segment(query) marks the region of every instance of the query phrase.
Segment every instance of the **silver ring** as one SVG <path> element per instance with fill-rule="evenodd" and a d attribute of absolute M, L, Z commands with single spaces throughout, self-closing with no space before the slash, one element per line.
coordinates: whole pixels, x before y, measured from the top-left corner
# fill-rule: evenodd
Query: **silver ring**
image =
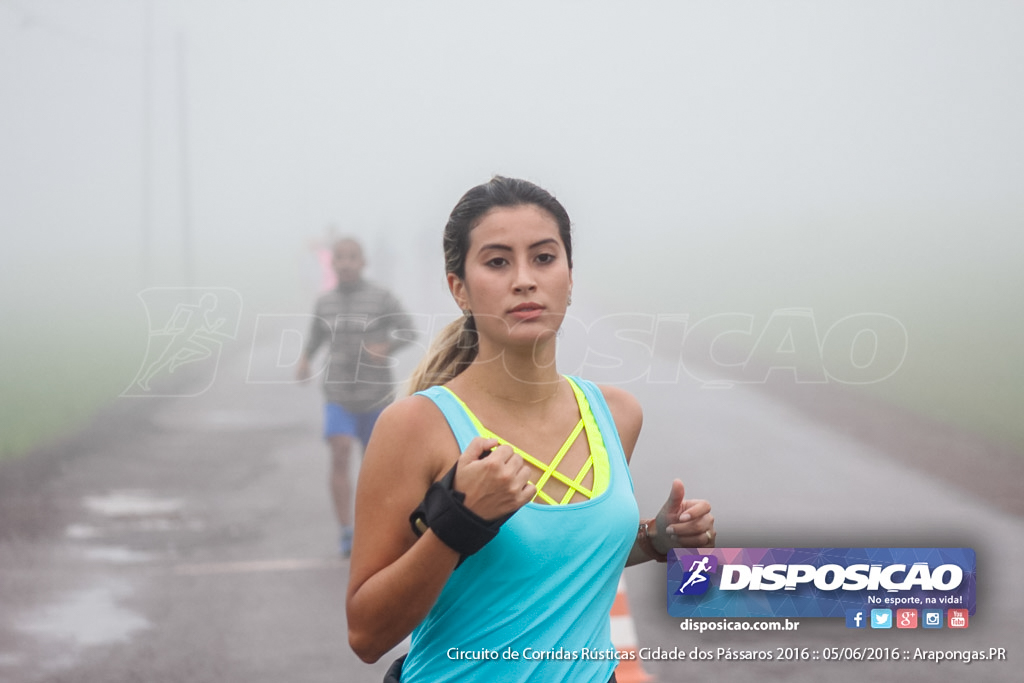
<path fill-rule="evenodd" d="M 711 537 L 710 531 L 706 530 L 705 532 L 707 539 L 707 545 L 710 546 L 713 542 L 712 535 Z"/>

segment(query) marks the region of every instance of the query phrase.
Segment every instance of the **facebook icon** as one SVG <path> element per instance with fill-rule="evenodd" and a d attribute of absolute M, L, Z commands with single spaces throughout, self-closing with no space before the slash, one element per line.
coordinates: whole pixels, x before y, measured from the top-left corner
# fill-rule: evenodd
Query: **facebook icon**
<path fill-rule="evenodd" d="M 867 627 L 867 620 L 865 610 L 861 609 L 846 609 L 846 628 L 863 629 Z"/>

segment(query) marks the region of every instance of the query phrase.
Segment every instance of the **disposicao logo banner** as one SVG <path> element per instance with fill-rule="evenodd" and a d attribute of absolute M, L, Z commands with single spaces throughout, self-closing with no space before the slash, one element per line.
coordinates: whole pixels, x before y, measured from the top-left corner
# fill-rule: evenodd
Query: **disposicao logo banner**
<path fill-rule="evenodd" d="M 976 609 L 976 557 L 972 548 L 703 548 L 699 549 L 674 549 L 668 558 L 667 601 L 669 615 L 675 617 L 844 617 L 848 609 L 903 608 L 966 609 L 972 616 Z"/>

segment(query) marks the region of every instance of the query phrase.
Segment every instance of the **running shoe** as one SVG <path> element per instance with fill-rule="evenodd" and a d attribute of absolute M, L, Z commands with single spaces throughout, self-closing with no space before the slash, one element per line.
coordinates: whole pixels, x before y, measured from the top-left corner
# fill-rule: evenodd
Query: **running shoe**
<path fill-rule="evenodd" d="M 353 528 L 350 526 L 343 526 L 341 529 L 340 541 L 339 545 L 341 557 L 348 559 L 351 555 L 353 539 Z"/>

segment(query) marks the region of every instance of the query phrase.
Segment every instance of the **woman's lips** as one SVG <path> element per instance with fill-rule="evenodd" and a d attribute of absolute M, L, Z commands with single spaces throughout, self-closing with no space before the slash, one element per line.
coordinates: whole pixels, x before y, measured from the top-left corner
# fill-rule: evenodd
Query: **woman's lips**
<path fill-rule="evenodd" d="M 542 315 L 544 311 L 544 307 L 539 304 L 529 303 L 517 305 L 509 311 L 511 315 L 518 320 L 523 321 L 536 319 Z"/>

